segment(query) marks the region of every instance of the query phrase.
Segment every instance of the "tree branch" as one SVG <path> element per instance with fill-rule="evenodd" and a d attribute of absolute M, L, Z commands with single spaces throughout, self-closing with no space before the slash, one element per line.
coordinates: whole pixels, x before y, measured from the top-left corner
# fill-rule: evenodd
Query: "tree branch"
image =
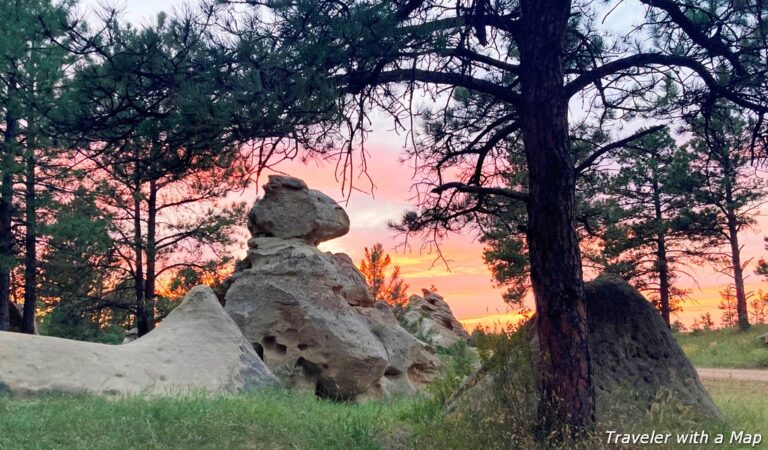
<path fill-rule="evenodd" d="M 505 188 L 496 188 L 466 185 L 466 184 L 458 182 L 448 182 L 434 188 L 431 192 L 436 194 L 440 194 L 450 189 L 453 189 L 459 192 L 486 195 L 492 195 L 505 197 L 514 200 L 527 203 L 530 198 L 528 193 L 516 191 Z"/>

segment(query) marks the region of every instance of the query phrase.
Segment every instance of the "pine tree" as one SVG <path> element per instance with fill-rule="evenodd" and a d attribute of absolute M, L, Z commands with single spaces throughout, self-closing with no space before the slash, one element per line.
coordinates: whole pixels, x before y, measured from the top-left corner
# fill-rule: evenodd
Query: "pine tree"
<path fill-rule="evenodd" d="M 755 324 L 764 324 L 768 323 L 768 294 L 766 294 L 761 290 L 759 290 L 757 295 L 753 297 L 749 303 L 750 307 L 750 314 L 752 318 L 752 322 Z"/>
<path fill-rule="evenodd" d="M 697 201 L 707 209 L 714 238 L 727 245 L 727 257 L 718 257 L 719 251 L 713 247 L 713 260 L 718 270 L 732 278 L 736 299 L 738 326 L 743 332 L 749 328 L 748 303 L 743 274 L 747 261 L 742 260 L 742 249 L 739 238 L 741 233 L 754 227 L 756 223 L 755 214 L 768 198 L 768 183 L 758 174 L 748 147 L 751 136 L 747 130 L 747 123 L 735 105 L 721 104 L 715 106 L 709 119 L 693 122 L 694 139 L 689 144 L 697 156 L 692 165 L 694 172 L 703 180 L 698 189 Z"/>
<path fill-rule="evenodd" d="M 77 154 L 87 158 L 86 167 L 95 183 L 107 188 L 97 201 L 112 214 L 123 266 L 131 273 L 137 327 L 140 336 L 153 329 L 158 313 L 157 277 L 170 276 L 176 271 L 190 267 L 211 272 L 211 261 L 226 262 L 220 255 L 234 240 L 237 225 L 245 214 L 244 203 L 224 203 L 225 194 L 246 187 L 255 169 L 240 151 L 242 144 L 229 120 L 232 116 L 232 94 L 222 84 L 217 53 L 209 51 L 206 28 L 192 16 L 169 17 L 160 13 L 156 25 L 135 29 L 110 20 L 105 25 L 109 39 L 93 50 L 99 57 L 79 68 L 58 116 L 68 136 L 80 144 Z"/>
<path fill-rule="evenodd" d="M 722 311 L 721 320 L 722 327 L 731 327 L 736 326 L 738 322 L 737 301 L 734 286 L 729 286 L 725 289 L 720 291 L 720 301 L 717 308 Z"/>
<path fill-rule="evenodd" d="M 3 140 L 0 152 L 0 330 L 8 329 L 8 303 L 10 299 L 11 273 L 18 264 L 17 245 L 14 229 L 23 226 L 24 271 L 23 280 L 24 297 L 23 332 L 32 333 L 35 328 L 37 257 L 37 192 L 39 188 L 38 171 L 48 161 L 48 153 L 52 145 L 47 114 L 56 101 L 67 57 L 66 52 L 54 40 L 62 38 L 66 30 L 68 16 L 74 2 L 68 1 L 33 0 L 24 2 L 14 1 L 0 3 L 0 18 L 6 25 L 0 44 L 0 113 L 2 117 Z M 24 190 L 20 199 L 14 190 L 14 184 L 24 182 Z M 23 204 L 23 213 L 16 208 Z"/>
<path fill-rule="evenodd" d="M 375 243 L 371 248 L 365 247 L 364 254 L 364 258 L 360 263 L 359 269 L 365 278 L 368 285 L 369 291 L 374 300 L 386 302 L 393 307 L 396 315 L 399 315 L 408 301 L 408 297 L 407 290 L 409 286 L 400 277 L 400 268 L 397 264 L 392 267 L 392 271 L 388 274 L 388 269 L 392 263 L 390 255 L 386 254 L 381 243 Z"/>
<path fill-rule="evenodd" d="M 618 172 L 606 178 L 604 190 L 612 202 L 619 206 L 620 214 L 604 233 L 604 254 L 609 266 L 618 265 L 631 268 L 630 280 L 636 287 L 649 293 L 667 325 L 671 326 L 671 316 L 682 309 L 682 304 L 690 292 L 675 285 L 680 275 L 693 257 L 702 257 L 704 250 L 709 248 L 711 241 L 710 216 L 698 214 L 695 194 L 699 188 L 700 179 L 692 175 L 691 167 L 695 155 L 685 148 L 679 148 L 666 129 L 646 136 L 631 148 L 624 149 L 617 158 Z"/>

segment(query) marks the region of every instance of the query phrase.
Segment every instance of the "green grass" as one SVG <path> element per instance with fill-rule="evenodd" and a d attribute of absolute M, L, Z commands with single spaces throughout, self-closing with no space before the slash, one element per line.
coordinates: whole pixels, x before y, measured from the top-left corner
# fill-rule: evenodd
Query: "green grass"
<path fill-rule="evenodd" d="M 710 331 L 704 331 L 692 333 L 676 333 L 675 337 L 690 360 L 696 367 L 727 368 L 768 368 L 768 345 L 756 338 L 760 335 L 768 333 L 768 325 L 758 325 L 752 327 L 748 333 L 742 333 L 734 328 L 729 328 Z"/>
<path fill-rule="evenodd" d="M 768 448 L 768 383 L 751 382 L 727 380 L 720 380 L 716 381 L 703 381 L 712 397 L 727 419 L 726 424 L 719 426 L 720 430 L 729 433 L 734 430 L 742 430 L 753 433 L 762 433 L 763 443 L 759 448 Z M 730 448 L 739 448 L 735 445 Z"/>
<path fill-rule="evenodd" d="M 35 399 L 0 399 L 0 449 L 226 449 L 254 448 L 265 449 L 377 449 L 390 436 L 395 434 L 396 426 L 413 402 L 402 401 L 374 402 L 363 404 L 342 404 L 318 400 L 314 396 L 280 391 L 267 391 L 228 396 L 193 395 L 154 399 L 133 397 L 110 400 L 94 396 L 51 396 Z"/>
<path fill-rule="evenodd" d="M 443 352 L 447 367 L 445 376 L 431 385 L 427 393 L 415 397 L 355 404 L 318 400 L 314 396 L 281 390 L 256 391 L 234 395 L 181 395 L 164 399 L 138 396 L 110 399 L 87 395 L 49 395 L 37 398 L 14 398 L 0 393 L 0 450 L 106 449 L 367 449 L 470 450 L 559 448 L 596 450 L 623 448 L 605 443 L 605 430 L 600 429 L 580 445 L 540 446 L 533 437 L 530 424 L 536 408 L 525 407 L 532 386 L 513 383 L 515 376 L 505 386 L 510 392 L 498 408 L 480 414 L 446 415 L 443 406 L 471 365 L 465 348 L 458 347 Z M 727 419 L 725 423 L 697 424 L 672 404 L 660 403 L 643 423 L 623 424 L 620 428 L 640 433 L 653 430 L 674 432 L 706 429 L 710 434 L 737 431 L 763 434 L 764 441 L 768 441 L 768 384 L 725 381 L 706 381 L 706 385 Z M 496 341 L 489 344 L 500 352 L 510 352 L 523 347 L 511 338 L 507 349 Z M 709 448 L 690 446 L 656 446 L 656 448 Z M 719 445 L 711 448 L 736 449 L 735 445 Z M 760 448 L 768 448 L 768 442 L 764 442 Z"/>
<path fill-rule="evenodd" d="M 266 391 L 227 396 L 194 395 L 155 399 L 136 397 L 109 400 L 100 397 L 54 395 L 36 399 L 0 398 L 0 448 L 7 449 L 328 449 L 476 449 L 533 448 L 533 438 L 498 416 L 494 423 L 445 417 L 437 401 L 423 397 L 359 404 L 342 404 L 318 400 L 312 396 L 281 391 Z M 768 440 L 768 384 L 723 382 L 707 382 L 713 397 L 728 418 L 728 422 L 703 427 L 710 433 L 736 431 L 761 432 Z M 652 421 L 658 431 L 687 430 L 695 426 L 661 414 Z M 605 445 L 600 433 L 582 448 L 598 449 L 618 447 Z M 651 424 L 635 429 L 639 432 L 650 431 Z M 727 449 L 739 447 L 725 445 L 712 448 Z"/>

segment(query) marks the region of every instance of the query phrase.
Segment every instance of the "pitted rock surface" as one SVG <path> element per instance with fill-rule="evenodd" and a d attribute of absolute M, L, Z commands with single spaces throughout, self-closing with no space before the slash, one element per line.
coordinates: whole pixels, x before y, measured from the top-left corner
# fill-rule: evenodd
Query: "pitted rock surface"
<path fill-rule="evenodd" d="M 414 337 L 399 325 L 388 305 L 373 301 L 364 278 L 347 254 L 323 252 L 315 246 L 319 242 L 345 234 L 350 227 L 346 213 L 328 197 L 310 189 L 299 179 L 287 177 L 270 177 L 264 198 L 257 200 L 249 216 L 249 228 L 252 234 L 246 258 L 238 264 L 238 269 L 226 283 L 225 308 L 269 367 L 292 386 L 313 392 L 324 397 L 345 400 L 361 400 L 414 392 L 424 387 L 438 374 L 440 363 L 432 348 Z"/>

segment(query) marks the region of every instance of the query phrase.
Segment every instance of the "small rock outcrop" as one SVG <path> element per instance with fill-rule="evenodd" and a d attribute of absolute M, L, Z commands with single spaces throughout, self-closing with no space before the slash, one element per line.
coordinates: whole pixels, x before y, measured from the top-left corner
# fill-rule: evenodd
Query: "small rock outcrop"
<path fill-rule="evenodd" d="M 299 389 L 310 390 L 323 397 L 346 400 L 361 400 L 417 391 L 438 374 L 439 361 L 432 349 L 401 328 L 388 305 L 373 300 L 362 275 L 347 255 L 321 252 L 316 243 L 346 234 L 350 222 L 343 209 L 322 193 L 308 189 L 304 181 L 284 176 L 270 176 L 263 198 L 256 202 L 249 215 L 248 227 L 252 235 L 247 256 L 227 283 L 228 287 L 224 296 L 225 308 L 269 367 Z"/>
<path fill-rule="evenodd" d="M 13 395 L 32 395 L 51 391 L 84 392 L 112 395 L 146 393 L 159 395 L 193 390 L 232 392 L 254 387 L 276 384 L 277 380 L 266 367 L 231 318 L 226 314 L 209 287 L 199 286 L 191 289 L 182 302 L 155 330 L 128 344 L 117 346 L 49 337 L 0 332 L 0 384 Z"/>
<path fill-rule="evenodd" d="M 598 420 L 605 423 L 628 422 L 645 418 L 653 405 L 669 403 L 702 418 L 720 418 L 721 414 L 700 381 L 698 375 L 656 310 L 636 289 L 617 276 L 604 274 L 585 284 L 590 347 Z M 519 330 L 529 336 L 530 348 L 528 357 L 520 357 L 519 350 L 515 361 L 496 361 L 473 375 L 453 399 L 448 409 L 456 411 L 467 405 L 473 410 L 480 411 L 506 391 L 499 386 L 527 385 L 529 390 L 535 392 L 535 382 L 520 380 L 521 374 L 535 373 L 535 363 L 538 344 L 534 319 Z"/>
<path fill-rule="evenodd" d="M 428 289 L 422 289 L 423 296 L 411 295 L 402 318 L 407 327 L 417 335 L 426 337 L 434 346 L 448 348 L 461 341 L 469 340 L 469 335 L 453 314 L 449 306 L 445 301 L 443 297 Z"/>

